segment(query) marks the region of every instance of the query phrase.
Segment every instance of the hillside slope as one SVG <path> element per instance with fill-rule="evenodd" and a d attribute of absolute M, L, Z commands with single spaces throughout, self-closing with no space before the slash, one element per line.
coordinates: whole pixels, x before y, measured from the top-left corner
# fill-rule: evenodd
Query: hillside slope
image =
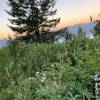
<path fill-rule="evenodd" d="M 77 34 L 78 28 L 81 27 L 86 34 L 88 36 L 92 35 L 92 32 L 91 32 L 94 26 L 95 26 L 95 22 L 89 22 L 91 23 L 78 24 L 70 26 L 68 28 L 69 31 L 74 34 Z"/>

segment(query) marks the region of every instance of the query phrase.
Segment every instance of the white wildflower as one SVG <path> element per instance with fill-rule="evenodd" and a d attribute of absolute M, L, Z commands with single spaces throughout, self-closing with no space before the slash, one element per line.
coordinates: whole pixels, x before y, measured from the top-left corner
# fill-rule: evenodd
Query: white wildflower
<path fill-rule="evenodd" d="M 37 75 L 41 72 L 36 72 L 36 76 Z"/>
<path fill-rule="evenodd" d="M 41 81 L 43 83 L 46 79 L 46 77 L 43 77 Z"/>
<path fill-rule="evenodd" d="M 36 78 L 32 77 L 29 77 L 28 80 L 34 80 Z"/>

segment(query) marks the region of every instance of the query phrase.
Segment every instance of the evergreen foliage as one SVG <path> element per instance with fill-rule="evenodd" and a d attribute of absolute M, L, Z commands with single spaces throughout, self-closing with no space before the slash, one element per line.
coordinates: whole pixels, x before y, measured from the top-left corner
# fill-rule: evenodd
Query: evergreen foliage
<path fill-rule="evenodd" d="M 50 34 L 49 32 L 51 28 L 56 26 L 59 23 L 60 19 L 59 17 L 58 19 L 53 17 L 56 13 L 58 11 L 54 9 L 55 3 L 56 3 L 55 0 L 8 0 L 8 4 L 10 8 L 10 11 L 7 11 L 8 13 L 11 17 L 9 20 L 12 25 L 9 25 L 10 28 L 15 32 L 20 35 L 25 35 L 26 39 L 28 38 L 28 39 L 30 38 L 34 40 L 32 41 L 38 42 L 42 42 L 40 41 L 45 40 L 45 38 L 48 38 L 48 33 Z"/>
<path fill-rule="evenodd" d="M 95 36 L 100 35 L 100 20 L 98 20 L 97 19 L 96 24 L 93 31 L 94 35 Z"/>

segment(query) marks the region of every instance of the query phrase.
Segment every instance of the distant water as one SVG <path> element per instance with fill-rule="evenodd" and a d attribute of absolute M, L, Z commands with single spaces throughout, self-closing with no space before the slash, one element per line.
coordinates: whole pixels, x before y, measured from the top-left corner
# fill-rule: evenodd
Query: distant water
<path fill-rule="evenodd" d="M 0 40 L 0 47 L 6 46 L 7 42 L 8 41 L 2 40 Z"/>

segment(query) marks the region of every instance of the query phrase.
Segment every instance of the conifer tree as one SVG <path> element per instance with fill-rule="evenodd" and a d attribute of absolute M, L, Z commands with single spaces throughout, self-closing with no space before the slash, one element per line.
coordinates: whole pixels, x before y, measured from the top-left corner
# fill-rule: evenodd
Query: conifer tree
<path fill-rule="evenodd" d="M 93 32 L 94 36 L 100 35 L 100 20 L 97 20 L 96 23 L 95 28 L 94 26 Z"/>
<path fill-rule="evenodd" d="M 8 0 L 8 4 L 10 8 L 10 9 L 11 10 L 6 12 L 12 17 L 9 20 L 12 25 L 9 25 L 9 26 L 12 30 L 18 34 L 23 35 L 24 33 L 26 38 L 27 37 L 33 38 L 33 36 L 36 42 L 40 42 L 41 40 L 46 38 L 47 37 L 49 32 L 51 28 L 56 26 L 59 23 L 60 19 L 61 18 L 54 18 L 52 17 L 56 14 L 57 10 L 54 9 L 55 3 L 56 3 L 55 0 Z"/>
<path fill-rule="evenodd" d="M 81 27 L 79 27 L 78 30 L 77 34 L 79 35 L 77 36 L 84 37 L 85 35 L 85 33 Z"/>

